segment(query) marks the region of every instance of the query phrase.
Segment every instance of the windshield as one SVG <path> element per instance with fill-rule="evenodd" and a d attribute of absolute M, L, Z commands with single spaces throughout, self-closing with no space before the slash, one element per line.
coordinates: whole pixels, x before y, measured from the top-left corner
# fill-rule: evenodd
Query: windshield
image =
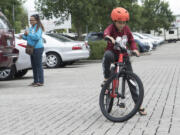
<path fill-rule="evenodd" d="M 56 39 L 62 42 L 71 42 L 75 40 L 73 40 L 68 38 L 60 35 L 59 34 L 55 34 L 47 33 L 49 34 L 45 34 Z"/>
<path fill-rule="evenodd" d="M 133 34 L 135 35 L 141 39 L 147 38 L 143 36 L 135 33 Z"/>
<path fill-rule="evenodd" d="M 5 16 L 1 13 L 0 14 L 0 29 L 10 29 L 10 25 L 8 21 Z"/>

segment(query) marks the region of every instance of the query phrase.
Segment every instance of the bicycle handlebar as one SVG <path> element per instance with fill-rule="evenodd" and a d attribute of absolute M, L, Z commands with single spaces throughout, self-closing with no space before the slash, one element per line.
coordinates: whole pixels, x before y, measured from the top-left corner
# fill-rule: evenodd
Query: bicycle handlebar
<path fill-rule="evenodd" d="M 124 46 L 122 47 L 123 46 L 119 44 L 121 43 L 115 42 L 114 47 L 115 50 L 126 52 L 128 55 L 133 56 L 139 57 L 136 53 L 130 50 L 126 50 L 128 49 Z M 105 37 L 104 40 L 107 41 L 111 42 L 112 43 L 111 39 L 110 39 L 107 37 Z"/>

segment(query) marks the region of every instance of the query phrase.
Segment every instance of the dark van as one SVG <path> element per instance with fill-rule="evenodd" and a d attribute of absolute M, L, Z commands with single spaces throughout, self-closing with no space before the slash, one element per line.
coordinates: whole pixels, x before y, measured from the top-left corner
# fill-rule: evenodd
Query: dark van
<path fill-rule="evenodd" d="M 19 53 L 20 52 L 16 49 L 15 48 L 15 42 L 14 31 L 11 27 L 7 19 L 0 10 L 0 70 L 10 68 L 17 60 Z"/>

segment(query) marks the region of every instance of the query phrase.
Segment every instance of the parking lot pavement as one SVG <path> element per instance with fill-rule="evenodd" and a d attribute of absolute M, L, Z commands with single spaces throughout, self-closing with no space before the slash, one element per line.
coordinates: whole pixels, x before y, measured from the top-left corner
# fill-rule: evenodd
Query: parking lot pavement
<path fill-rule="evenodd" d="M 52 69 L 45 69 L 45 86 L 36 88 L 28 86 L 32 81 L 32 71 L 29 71 L 27 75 L 23 78 L 18 80 L 6 81 L 0 82 L 0 135 L 168 135 L 166 134 L 177 135 L 180 130 L 180 51 L 180 42 L 176 43 L 165 44 L 159 47 L 149 55 L 144 55 L 139 58 L 133 58 L 133 64 L 134 72 L 138 74 L 142 80 L 145 88 L 145 96 L 143 105 L 146 109 L 149 115 L 142 117 L 138 114 L 128 121 L 123 123 L 113 123 L 107 120 L 102 114 L 99 107 L 99 102 L 100 84 L 103 79 L 102 72 L 101 61 L 81 61 L 73 65 L 64 68 Z"/>

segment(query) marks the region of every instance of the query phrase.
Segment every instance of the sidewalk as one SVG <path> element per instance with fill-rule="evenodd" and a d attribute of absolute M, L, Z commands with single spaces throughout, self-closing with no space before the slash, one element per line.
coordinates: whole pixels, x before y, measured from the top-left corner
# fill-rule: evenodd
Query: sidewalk
<path fill-rule="evenodd" d="M 0 135 L 176 135 L 180 133 L 180 47 L 179 42 L 162 45 L 155 51 L 153 51 L 151 55 L 147 55 L 133 59 L 133 66 L 134 72 L 138 74 L 142 80 L 145 88 L 145 96 L 143 104 L 147 111 L 148 115 L 143 117 L 138 114 L 128 121 L 123 123 L 113 123 L 107 120 L 102 114 L 99 107 L 100 84 L 103 80 L 102 71 L 102 66 L 100 60 L 94 63 L 82 62 L 76 64 L 65 68 L 51 69 L 45 69 L 45 86 L 37 88 L 27 86 L 32 82 L 32 71 L 28 72 L 24 79 L 18 80 L 0 82 Z"/>

